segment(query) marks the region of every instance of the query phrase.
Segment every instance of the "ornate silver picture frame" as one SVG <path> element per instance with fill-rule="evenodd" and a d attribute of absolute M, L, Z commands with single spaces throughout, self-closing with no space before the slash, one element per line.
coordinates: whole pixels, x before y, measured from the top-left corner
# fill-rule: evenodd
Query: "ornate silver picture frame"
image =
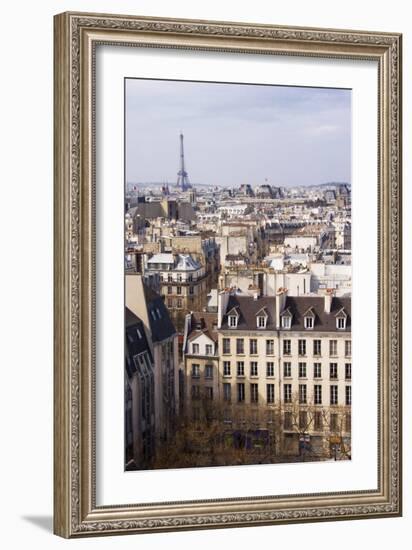
<path fill-rule="evenodd" d="M 67 538 L 87 536 L 278 524 L 285 523 L 401 516 L 401 119 L 401 34 L 391 33 L 286 27 L 226 22 L 182 20 L 83 13 L 64 13 L 55 16 L 54 36 L 55 104 L 54 139 L 54 202 L 55 260 L 54 297 L 54 533 Z M 377 488 L 370 489 L 285 495 L 280 494 L 185 500 L 174 499 L 163 502 L 141 502 L 137 493 L 135 504 L 102 504 L 97 503 L 96 450 L 96 253 L 96 194 L 100 193 L 96 175 L 96 48 L 100 45 L 170 49 L 176 51 L 235 53 L 247 56 L 260 55 L 355 61 L 369 60 L 377 63 L 377 165 L 378 196 L 377 227 L 378 273 L 378 347 L 376 351 L 377 401 Z"/>

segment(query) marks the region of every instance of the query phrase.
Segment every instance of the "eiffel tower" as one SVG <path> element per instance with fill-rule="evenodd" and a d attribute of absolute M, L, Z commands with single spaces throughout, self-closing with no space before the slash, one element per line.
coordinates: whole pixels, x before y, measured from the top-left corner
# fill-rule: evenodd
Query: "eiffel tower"
<path fill-rule="evenodd" d="M 178 177 L 176 186 L 181 189 L 179 190 L 185 191 L 192 188 L 192 185 L 190 184 L 188 174 L 185 169 L 184 156 L 184 147 L 183 142 L 184 138 L 183 133 L 180 133 L 180 169 L 177 173 Z"/>

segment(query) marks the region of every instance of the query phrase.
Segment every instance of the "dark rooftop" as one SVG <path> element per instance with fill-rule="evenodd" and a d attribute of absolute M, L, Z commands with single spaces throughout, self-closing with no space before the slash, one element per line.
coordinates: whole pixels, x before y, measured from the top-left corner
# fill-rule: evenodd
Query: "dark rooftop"
<path fill-rule="evenodd" d="M 291 328 L 282 330 L 289 331 L 318 331 L 331 332 L 336 331 L 336 317 L 343 307 L 346 317 L 346 328 L 338 331 L 341 332 L 351 332 L 351 298 L 341 298 L 333 297 L 331 307 L 331 313 L 325 313 L 324 308 L 324 297 L 318 296 L 301 296 L 299 297 L 287 297 L 286 302 L 283 309 L 280 313 L 288 310 L 292 316 Z M 276 301 L 276 297 L 272 296 L 268 297 L 261 297 L 257 299 L 247 296 L 238 296 L 232 295 L 229 299 L 228 305 L 226 309 L 227 313 L 235 307 L 239 315 L 237 329 L 232 328 L 229 330 L 254 330 L 271 331 L 276 330 L 276 320 L 275 315 Z M 256 319 L 257 315 L 264 307 L 268 317 L 265 329 L 257 329 Z M 310 316 L 314 315 L 314 325 L 313 329 L 305 329 L 304 324 L 304 315 L 311 309 Z M 222 329 L 229 329 L 228 322 L 228 314 L 223 316 L 222 325 Z"/>

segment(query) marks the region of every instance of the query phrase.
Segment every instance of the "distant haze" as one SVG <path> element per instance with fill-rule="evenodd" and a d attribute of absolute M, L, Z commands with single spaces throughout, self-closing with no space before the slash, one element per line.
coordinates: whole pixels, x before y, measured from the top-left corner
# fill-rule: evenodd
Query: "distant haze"
<path fill-rule="evenodd" d="M 179 165 L 179 133 L 184 133 L 185 159 L 186 169 L 192 182 L 205 184 L 229 186 L 269 184 L 279 186 L 317 185 L 326 182 L 351 182 L 351 90 L 334 89 L 151 80 L 126 79 L 126 181 L 131 182 L 176 182 Z"/>

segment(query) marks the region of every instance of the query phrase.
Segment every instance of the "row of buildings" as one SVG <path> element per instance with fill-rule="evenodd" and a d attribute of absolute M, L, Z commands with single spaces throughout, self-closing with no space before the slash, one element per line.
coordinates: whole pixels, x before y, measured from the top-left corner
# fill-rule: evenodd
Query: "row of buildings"
<path fill-rule="evenodd" d="M 350 454 L 351 410 L 351 298 L 338 298 L 328 291 L 324 297 L 290 297 L 284 288 L 272 297 L 240 295 L 232 290 L 219 292 L 217 313 L 199 311 L 186 314 L 182 360 L 178 352 L 178 336 L 162 297 L 147 286 L 142 275 L 126 275 L 126 419 L 125 428 L 127 469 L 153 468 L 157 455 L 167 449 L 183 418 L 186 425 L 205 427 L 213 421 L 215 432 L 228 437 L 254 435 L 256 445 L 270 446 L 270 456 L 265 460 L 275 461 L 302 454 L 302 450 L 309 450 L 312 458 L 328 458 L 335 452 Z"/>
<path fill-rule="evenodd" d="M 125 469 L 132 469 L 274 462 L 310 459 L 351 458 L 352 349 L 351 342 L 351 214 L 350 187 L 340 184 L 308 188 L 286 189 L 265 184 L 255 188 L 245 185 L 236 190 L 188 185 L 171 190 L 167 185 L 127 196 L 125 223 L 125 340 L 126 358 L 125 381 Z"/>

